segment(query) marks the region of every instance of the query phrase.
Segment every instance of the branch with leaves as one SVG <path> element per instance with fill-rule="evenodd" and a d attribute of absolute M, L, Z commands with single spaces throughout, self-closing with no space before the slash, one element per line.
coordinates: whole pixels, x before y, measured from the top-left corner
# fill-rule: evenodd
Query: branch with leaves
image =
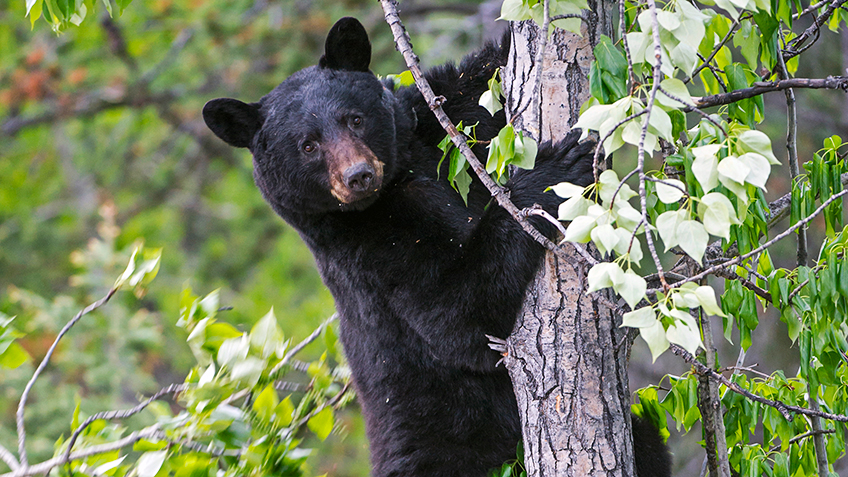
<path fill-rule="evenodd" d="M 335 314 L 323 322 L 312 334 L 295 346 L 283 336 L 273 312 L 266 314 L 247 334 L 215 318 L 220 310 L 217 290 L 201 298 L 184 291 L 181 300 L 180 325 L 189 332 L 188 343 L 199 362 L 183 383 L 166 386 L 130 408 L 92 414 L 80 422 L 79 403 L 72 421 L 70 438 L 58 440 L 53 458 L 31 465 L 26 453 L 27 437 L 24 424 L 24 414 L 35 382 L 47 367 L 57 346 L 87 314 L 102 308 L 123 289 L 132 289 L 140 296 L 159 270 L 160 250 L 144 250 L 140 245 L 133 252 L 127 268 L 104 297 L 85 307 L 62 328 L 23 391 L 17 413 L 19 449 L 17 457 L 0 445 L 0 457 L 11 469 L 1 477 L 20 477 L 47 473 L 55 467 L 66 467 L 75 474 L 152 476 L 161 470 L 168 472 L 178 469 L 219 467 L 225 475 L 276 474 L 283 465 L 299 476 L 306 456 L 298 447 L 298 439 L 306 427 L 323 440 L 336 428 L 334 413 L 353 399 L 347 372 L 330 325 L 336 318 Z M 134 431 L 116 424 L 107 425 L 106 421 L 123 420 L 147 411 L 154 402 L 170 396 L 183 410 L 174 416 L 160 407 L 156 424 Z M 297 353 L 322 336 L 329 352 L 316 361 L 306 363 L 294 359 Z M 277 381 L 289 370 L 305 374 L 308 379 L 302 385 Z M 242 458 L 258 451 L 257 445 L 274 458 L 246 459 Z M 136 460 L 127 460 L 128 448 L 143 452 Z M 280 399 L 277 391 L 296 392 Z M 3 322 L 4 329 L 12 325 L 10 319 Z"/>

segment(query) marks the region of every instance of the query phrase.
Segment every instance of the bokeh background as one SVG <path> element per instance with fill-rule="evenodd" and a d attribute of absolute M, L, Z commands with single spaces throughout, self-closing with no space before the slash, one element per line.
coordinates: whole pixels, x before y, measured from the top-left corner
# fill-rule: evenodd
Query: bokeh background
<path fill-rule="evenodd" d="M 311 256 L 296 233 L 271 212 L 253 185 L 249 152 L 229 148 L 207 131 L 199 114 L 206 100 L 226 96 L 254 102 L 293 72 L 318 61 L 328 28 L 341 16 L 358 16 L 372 36 L 372 71 L 381 75 L 400 73 L 404 68 L 377 1 L 140 0 L 112 19 L 100 7 L 80 25 L 56 35 L 43 20 L 30 27 L 23 1 L 0 0 L 0 312 L 17 316 L 14 326 L 28 334 L 20 342 L 34 359 L 14 371 L 0 370 L 0 444 L 16 449 L 14 413 L 23 385 L 63 324 L 83 305 L 103 295 L 126 262 L 129 247 L 137 240 L 164 249 L 162 268 L 145 297 L 121 296 L 74 328 L 36 388 L 27 415 L 30 461 L 48 458 L 59 435 L 68 435 L 71 416 L 78 400 L 84 413 L 127 407 L 169 383 L 181 381 L 193 363 L 184 330 L 176 327 L 180 293 L 187 287 L 202 295 L 220 287 L 222 305 L 234 307 L 220 317 L 247 329 L 273 307 L 287 335 L 298 341 L 334 311 L 332 298 L 322 285 Z M 496 21 L 501 1 L 401 1 L 401 14 L 424 66 L 457 59 L 506 27 Z M 367 476 L 367 443 L 355 405 L 341 415 L 343 430 L 323 442 L 310 442 L 316 449 L 309 461 L 315 475 Z M 848 139 L 848 98 L 836 92 L 806 91 L 799 94 L 800 156 L 808 159 L 832 133 Z M 765 316 L 746 363 L 759 363 L 764 373 L 780 367 L 795 372 L 785 329 L 776 317 Z M 848 64 L 848 37 L 824 32 L 817 48 L 803 55 L 798 77 L 844 74 Z M 632 387 L 654 383 L 665 373 L 679 374 L 687 370 L 675 357 L 665 356 L 652 365 L 645 345 L 638 341 L 633 353 Z M 695 475 L 700 470 L 699 430 L 672 440 L 678 475 Z M 773 137 L 777 157 L 786 158 L 780 138 L 786 122 L 782 93 L 766 97 L 768 119 L 763 128 Z M 772 255 L 786 266 L 793 265 L 792 241 Z M 787 190 L 788 179 L 778 179 L 767 195 L 774 199 Z M 736 350 L 726 344 L 723 361 L 735 361 Z M 144 413 L 133 418 L 143 425 L 154 418 Z M 306 351 L 320 354 L 320 344 Z"/>

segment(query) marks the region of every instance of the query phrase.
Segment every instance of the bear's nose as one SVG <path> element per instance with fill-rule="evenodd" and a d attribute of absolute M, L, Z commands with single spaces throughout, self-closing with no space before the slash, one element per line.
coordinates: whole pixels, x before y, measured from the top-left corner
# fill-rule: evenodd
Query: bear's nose
<path fill-rule="evenodd" d="M 374 175 L 374 170 L 372 166 L 366 162 L 362 162 L 349 167 L 344 173 L 344 182 L 349 189 L 354 192 L 364 192 L 370 189 L 373 183 Z"/>

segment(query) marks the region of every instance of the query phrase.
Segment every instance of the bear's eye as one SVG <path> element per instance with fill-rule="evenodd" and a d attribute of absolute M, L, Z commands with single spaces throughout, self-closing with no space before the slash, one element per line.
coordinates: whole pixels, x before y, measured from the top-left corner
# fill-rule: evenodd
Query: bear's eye
<path fill-rule="evenodd" d="M 307 141 L 302 144 L 301 149 L 302 147 L 303 152 L 310 154 L 314 152 L 317 148 L 317 147 L 314 142 L 309 141 Z"/>
<path fill-rule="evenodd" d="M 358 127 L 362 125 L 363 121 L 363 119 L 359 116 L 353 116 L 350 121 L 351 125 L 354 127 Z"/>

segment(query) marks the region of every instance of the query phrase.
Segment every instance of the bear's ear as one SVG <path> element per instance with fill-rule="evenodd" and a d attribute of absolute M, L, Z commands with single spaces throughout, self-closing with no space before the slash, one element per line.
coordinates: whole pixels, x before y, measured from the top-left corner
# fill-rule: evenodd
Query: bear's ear
<path fill-rule="evenodd" d="M 235 147 L 249 147 L 253 138 L 262 126 L 262 122 L 258 103 L 247 104 L 231 98 L 219 98 L 207 102 L 202 111 L 203 119 L 211 131 L 222 140 Z"/>
<path fill-rule="evenodd" d="M 319 67 L 341 70 L 368 72 L 371 58 L 371 47 L 366 30 L 356 18 L 346 17 L 337 21 L 328 34 L 325 44 L 325 53 L 319 61 Z"/>

